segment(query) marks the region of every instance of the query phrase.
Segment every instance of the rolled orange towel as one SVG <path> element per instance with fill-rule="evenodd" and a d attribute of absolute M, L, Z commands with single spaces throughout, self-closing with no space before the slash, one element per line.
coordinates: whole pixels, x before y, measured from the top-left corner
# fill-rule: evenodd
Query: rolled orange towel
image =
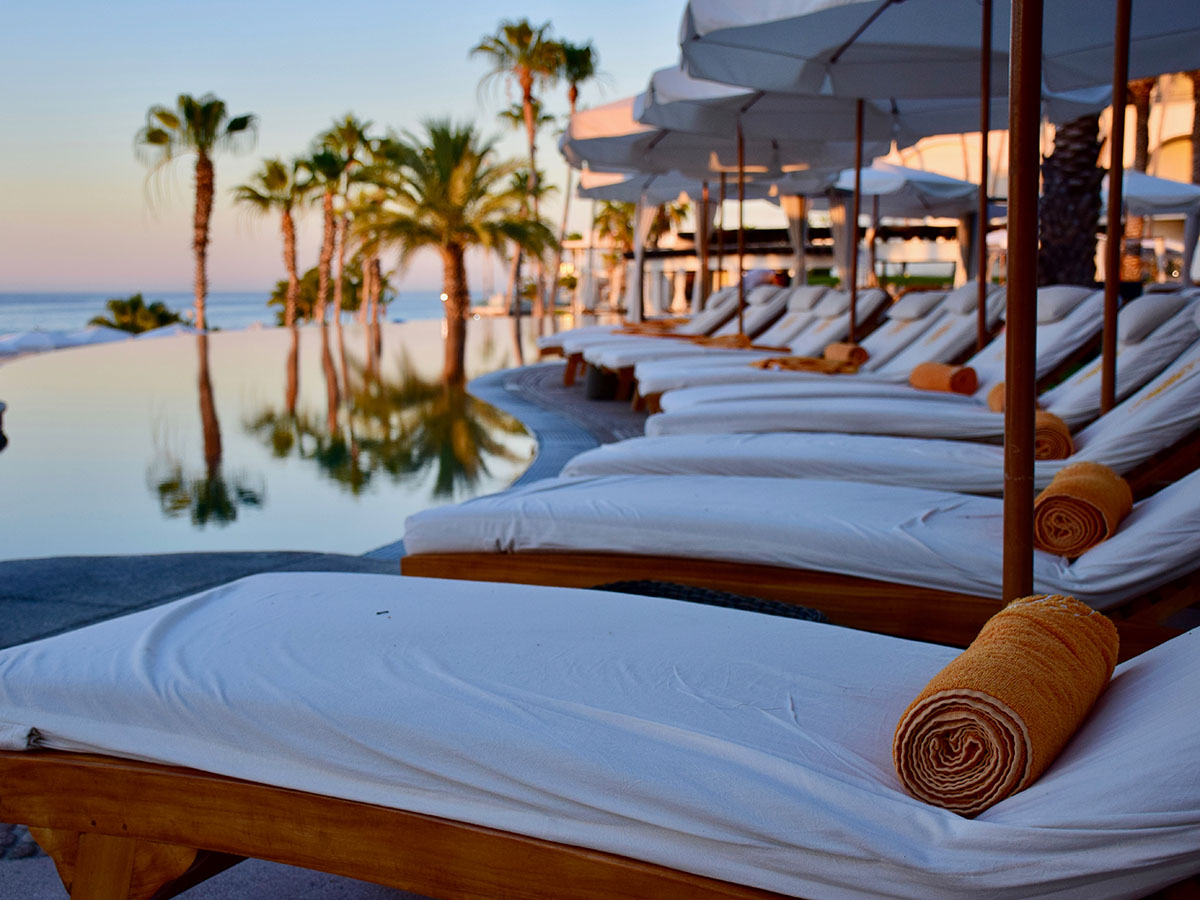
<path fill-rule="evenodd" d="M 1001 413 L 1005 411 L 1006 403 L 1005 382 L 999 382 L 992 387 L 989 391 L 986 400 L 987 405 L 992 411 Z"/>
<path fill-rule="evenodd" d="M 856 364 L 812 357 L 787 356 L 789 357 L 775 357 L 751 361 L 750 366 L 762 369 L 772 369 L 784 371 L 795 371 L 814 372 L 826 374 L 848 374 L 856 372 L 858 368 Z"/>
<path fill-rule="evenodd" d="M 869 358 L 869 352 L 864 348 L 856 343 L 844 342 L 834 342 L 825 347 L 823 353 L 823 359 L 839 362 L 848 362 L 860 366 L 867 362 Z"/>
<path fill-rule="evenodd" d="M 1040 409 L 1035 412 L 1035 430 L 1034 434 L 1035 450 L 1035 459 L 1048 460 L 1068 459 L 1074 451 L 1073 440 L 1069 429 L 1064 421 L 1056 415 Z"/>
<path fill-rule="evenodd" d="M 1110 679 L 1117 658 L 1118 640 L 1116 628 L 1107 618 L 1071 597 L 1043 594 L 1014 601 L 990 619 L 970 646 L 933 678 L 901 716 L 894 735 L 893 758 L 901 783 L 917 799 L 971 817 L 1030 784 L 1043 773 L 1075 732 Z"/>
<path fill-rule="evenodd" d="M 1124 479 L 1106 466 L 1091 462 L 1078 462 L 1059 471 L 1048 486 L 1037 495 L 1034 504 L 1034 545 L 1039 549 L 1065 557 L 1076 557 L 1110 537 L 1133 506 L 1132 490 Z"/>
<path fill-rule="evenodd" d="M 973 394 L 978 386 L 977 374 L 973 368 L 965 366 L 956 366 L 932 362 L 925 362 L 916 366 L 910 375 L 910 383 L 913 387 L 924 390 L 952 392 L 964 394 Z"/>

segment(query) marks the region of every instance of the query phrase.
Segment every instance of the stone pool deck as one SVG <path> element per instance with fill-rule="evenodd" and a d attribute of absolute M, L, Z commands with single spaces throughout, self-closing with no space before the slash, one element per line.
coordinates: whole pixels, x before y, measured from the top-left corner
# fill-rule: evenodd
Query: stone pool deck
<path fill-rule="evenodd" d="M 167 602 L 250 574 L 272 571 L 323 571 L 374 572 L 398 575 L 404 543 L 395 540 L 361 556 L 300 552 L 179 553 L 134 556 L 64 557 L 0 562 L 0 647 L 26 642 Z M 474 380 L 469 387 L 472 394 L 518 417 L 538 439 L 538 454 L 517 484 L 555 476 L 569 458 L 596 445 L 642 434 L 645 416 L 622 403 L 588 401 L 581 386 L 566 389 L 562 384 L 562 362 L 549 362 L 496 373 Z M 181 895 L 192 900 L 385 900 L 403 900 L 413 895 L 345 878 L 250 859 Z M 66 900 L 67 896 L 48 857 L 23 857 L 30 848 L 21 833 L 0 824 L 0 897 L 27 900 Z"/>

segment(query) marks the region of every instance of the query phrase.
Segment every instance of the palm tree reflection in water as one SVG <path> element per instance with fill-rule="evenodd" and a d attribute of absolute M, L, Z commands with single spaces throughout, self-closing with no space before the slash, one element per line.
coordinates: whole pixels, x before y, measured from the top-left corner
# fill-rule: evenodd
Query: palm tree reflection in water
<path fill-rule="evenodd" d="M 246 430 L 264 442 L 278 459 L 294 455 L 317 465 L 325 475 L 354 494 L 362 493 L 378 474 L 394 482 L 407 481 L 432 472 L 432 497 L 452 498 L 472 488 L 489 473 L 489 460 L 519 461 L 520 456 L 505 443 L 504 435 L 525 435 L 525 429 L 516 419 L 470 396 L 462 386 L 422 377 L 406 365 L 395 378 L 384 378 L 380 361 L 381 342 L 378 326 L 368 326 L 366 362 L 346 361 L 344 342 L 339 341 L 340 366 L 334 366 L 327 331 L 322 332 L 322 363 L 328 404 L 324 423 L 308 413 L 296 411 L 295 397 L 290 388 L 284 410 L 267 409 L 246 423 Z M 294 384 L 296 363 L 295 344 L 288 358 L 288 384 Z M 338 385 L 339 367 L 344 383 Z"/>
<path fill-rule="evenodd" d="M 205 467 L 203 475 L 186 472 L 178 459 L 163 459 L 152 468 L 151 482 L 158 496 L 162 511 L 169 519 L 189 514 L 193 525 L 202 528 L 209 524 L 225 526 L 237 519 L 239 507 L 262 507 L 266 495 L 261 485 L 251 486 L 249 477 L 240 472 L 228 481 L 221 470 L 222 450 L 220 427 L 216 412 L 209 369 L 208 335 L 200 332 L 197 336 L 199 406 L 201 418 Z"/>

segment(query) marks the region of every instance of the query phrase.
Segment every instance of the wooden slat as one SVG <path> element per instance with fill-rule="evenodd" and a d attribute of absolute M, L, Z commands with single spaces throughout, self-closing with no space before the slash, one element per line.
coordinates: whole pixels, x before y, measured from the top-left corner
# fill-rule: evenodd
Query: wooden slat
<path fill-rule="evenodd" d="M 446 900 L 546 900 L 566 897 L 591 900 L 631 897 L 665 900 L 779 900 L 782 895 L 691 874 L 624 857 L 424 815 L 237 780 L 195 771 L 97 756 L 41 751 L 28 753 L 0 753 L 0 820 L 112 838 L 135 838 L 264 859 L 370 881 Z M 103 863 L 110 869 L 121 855 L 117 853 Z M 82 873 L 77 865 L 77 890 Z"/>
<path fill-rule="evenodd" d="M 461 553 L 408 555 L 400 561 L 403 575 L 572 587 L 592 587 L 611 581 L 651 579 L 721 590 L 819 609 L 835 624 L 907 638 L 965 647 L 1001 605 L 999 599 L 809 570 L 701 559 L 597 553 L 529 553 L 509 554 Z M 1180 633 L 1162 625 L 1161 620 L 1143 614 L 1131 622 L 1122 622 L 1123 610 L 1105 611 L 1115 620 L 1122 637 L 1120 659 L 1128 659 Z M 1184 608 L 1199 599 L 1192 581 Z M 1169 611 L 1181 608 L 1177 599 Z"/>

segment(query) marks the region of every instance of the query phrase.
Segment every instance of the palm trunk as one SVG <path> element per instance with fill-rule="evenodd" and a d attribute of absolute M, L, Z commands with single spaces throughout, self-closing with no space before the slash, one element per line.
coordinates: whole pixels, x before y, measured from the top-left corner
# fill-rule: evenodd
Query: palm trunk
<path fill-rule="evenodd" d="M 371 319 L 374 331 L 373 349 L 375 361 L 377 365 L 382 352 L 382 334 L 380 323 L 382 288 L 382 278 L 381 263 L 377 255 L 372 260 L 373 277 L 372 282 L 372 300 Z"/>
<path fill-rule="evenodd" d="M 322 320 L 321 325 L 322 355 L 322 366 L 327 388 L 327 428 L 330 438 L 335 437 L 338 432 L 338 409 L 340 401 L 340 394 L 337 375 L 329 345 L 328 331 L 326 323 Z"/>
<path fill-rule="evenodd" d="M 319 322 L 324 323 L 329 289 L 330 271 L 334 247 L 335 230 L 334 229 L 333 194 L 332 190 L 327 190 L 324 195 L 323 202 L 324 227 L 322 244 L 319 257 L 318 276 L 318 291 L 314 318 Z"/>
<path fill-rule="evenodd" d="M 1200 185 L 1200 69 L 1190 73 L 1193 87 L 1193 115 L 1191 137 L 1192 158 L 1191 169 L 1191 182 Z"/>
<path fill-rule="evenodd" d="M 445 307 L 447 329 L 445 343 L 445 356 L 442 379 L 445 385 L 462 385 L 465 381 L 465 364 L 466 318 L 469 302 L 466 276 L 464 247 L 451 243 L 441 247 L 444 275 L 443 290 L 447 296 Z"/>
<path fill-rule="evenodd" d="M 532 92 L 532 75 L 526 72 L 522 74 L 521 80 L 523 95 L 523 114 L 527 132 L 529 159 L 530 166 L 527 183 L 533 220 L 540 219 L 539 201 L 538 197 L 539 179 L 536 164 L 536 133 L 537 129 Z M 543 261 L 539 256 L 537 268 L 538 273 L 534 298 L 533 316 L 540 318 L 544 313 L 545 266 Z"/>
<path fill-rule="evenodd" d="M 334 282 L 334 321 L 340 325 L 343 301 L 345 260 L 346 252 L 346 236 L 348 221 L 347 216 L 344 214 L 336 218 L 337 267 L 336 278 Z"/>
<path fill-rule="evenodd" d="M 287 359 L 285 404 L 289 418 L 295 418 L 299 384 L 299 329 L 293 324 L 289 326 L 291 333 L 291 345 Z"/>
<path fill-rule="evenodd" d="M 199 366 L 198 381 L 199 403 L 202 427 L 203 447 L 207 478 L 212 481 L 218 475 L 222 454 L 222 444 L 219 423 L 215 408 L 214 396 L 209 372 L 208 335 L 202 332 L 197 337 L 197 349 Z"/>
<path fill-rule="evenodd" d="M 1095 239 L 1100 219 L 1100 183 L 1105 172 L 1096 166 L 1100 150 L 1098 116 L 1090 115 L 1065 123 L 1056 133 L 1054 150 L 1042 163 L 1043 184 L 1042 201 L 1038 209 L 1041 244 L 1038 255 L 1038 279 L 1041 284 L 1060 283 L 1090 285 L 1095 281 Z"/>
<path fill-rule="evenodd" d="M 284 325 L 291 328 L 295 323 L 297 302 L 299 291 L 299 279 L 296 263 L 296 244 L 295 225 L 290 209 L 286 209 L 282 212 L 281 223 L 284 246 L 284 259 L 286 270 L 288 274 L 288 284 L 286 297 Z"/>
<path fill-rule="evenodd" d="M 507 295 L 510 301 L 510 310 L 513 327 L 514 352 L 517 365 L 524 365 L 521 337 L 521 313 L 522 299 L 520 293 L 520 274 L 522 259 L 522 249 L 515 245 L 510 270 Z"/>
<path fill-rule="evenodd" d="M 374 273 L 372 267 L 373 253 L 365 253 L 362 260 L 361 269 L 361 283 L 359 300 L 358 319 L 360 325 L 365 325 L 369 317 L 369 308 L 373 292 L 372 281 Z"/>
<path fill-rule="evenodd" d="M 206 267 L 209 238 L 209 227 L 215 189 L 215 174 L 212 161 L 202 149 L 198 153 L 195 170 L 196 193 L 195 200 L 193 246 L 195 270 L 194 275 L 194 291 L 196 327 L 202 331 L 207 329 L 206 311 L 207 283 Z"/>

